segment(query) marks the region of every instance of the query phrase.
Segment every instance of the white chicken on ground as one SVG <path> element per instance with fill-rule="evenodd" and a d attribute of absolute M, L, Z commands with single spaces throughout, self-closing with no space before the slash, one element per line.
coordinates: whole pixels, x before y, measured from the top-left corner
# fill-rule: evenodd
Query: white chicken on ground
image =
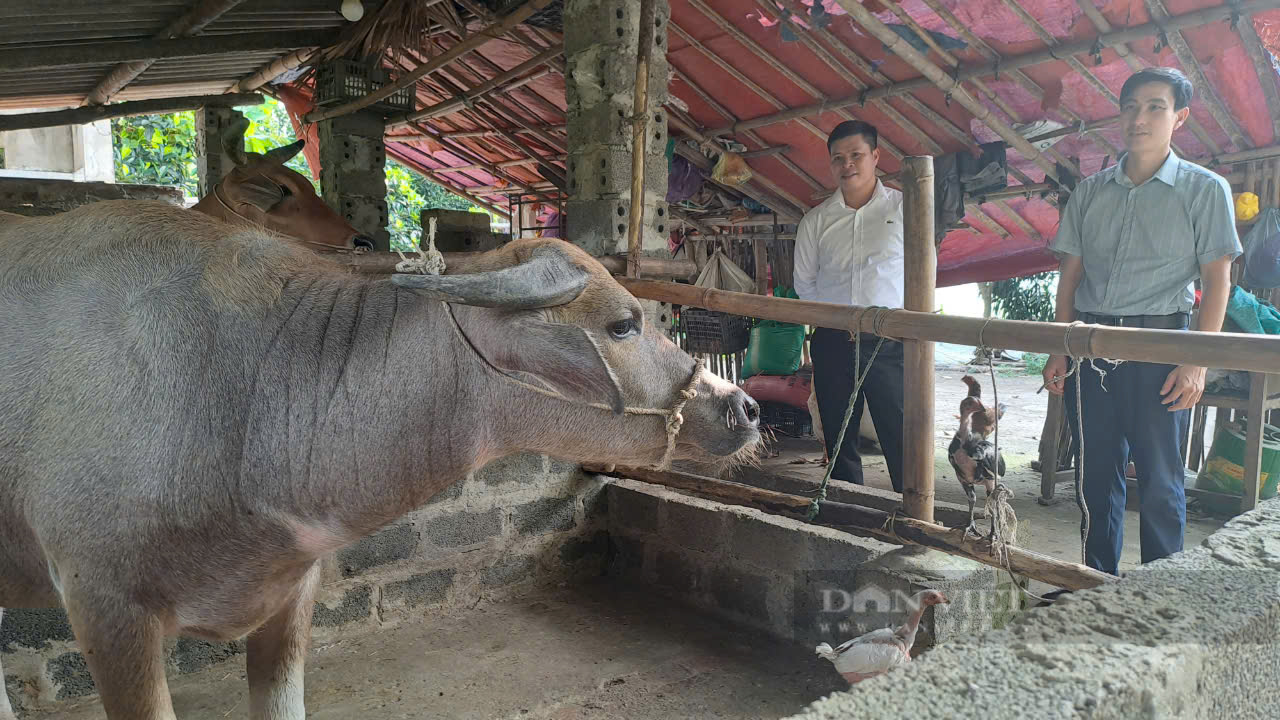
<path fill-rule="evenodd" d="M 896 629 L 890 628 L 877 629 L 845 642 L 833 649 L 828 643 L 822 643 L 815 648 L 817 655 L 832 662 L 836 669 L 851 685 L 887 672 L 912 660 L 910 654 L 924 612 L 930 606 L 950 603 L 949 599 L 940 591 L 926 590 L 918 593 L 911 599 L 911 610 L 904 624 Z"/>

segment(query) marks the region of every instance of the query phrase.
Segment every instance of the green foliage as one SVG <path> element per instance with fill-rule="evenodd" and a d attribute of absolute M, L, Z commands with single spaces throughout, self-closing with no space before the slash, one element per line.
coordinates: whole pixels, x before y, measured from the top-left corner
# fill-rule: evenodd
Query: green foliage
<path fill-rule="evenodd" d="M 194 111 L 164 115 L 138 116 L 112 119 L 112 126 L 116 179 L 121 182 L 179 186 L 191 200 L 198 199 L 198 174 L 196 162 L 196 132 Z M 386 176 L 388 211 L 388 229 L 392 237 L 392 247 L 406 251 L 416 248 L 420 238 L 419 217 L 423 208 L 442 208 L 486 212 L 388 157 L 386 164 Z M 273 148 L 292 143 L 297 139 L 284 105 L 269 97 L 263 104 L 240 108 L 251 123 L 245 135 L 245 147 L 248 152 L 264 153 Z M 319 194 L 319 181 L 313 176 L 302 152 L 285 164 L 310 180 Z"/>
<path fill-rule="evenodd" d="M 118 118 L 112 119 L 113 151 L 117 182 L 180 186 L 186 196 L 197 197 L 197 173 L 195 153 L 196 131 L 193 111 L 164 115 L 153 115 Z"/>
<path fill-rule="evenodd" d="M 1020 278 L 995 282 L 992 286 L 992 298 L 993 314 L 1004 319 L 1048 322 L 1053 320 L 1055 315 L 1055 300 L 1058 272 L 1053 271 Z"/>
<path fill-rule="evenodd" d="M 1048 359 L 1048 354 L 1030 353 L 1024 353 L 1023 358 L 1025 365 L 1025 374 L 1032 375 L 1038 376 L 1042 374 Z"/>

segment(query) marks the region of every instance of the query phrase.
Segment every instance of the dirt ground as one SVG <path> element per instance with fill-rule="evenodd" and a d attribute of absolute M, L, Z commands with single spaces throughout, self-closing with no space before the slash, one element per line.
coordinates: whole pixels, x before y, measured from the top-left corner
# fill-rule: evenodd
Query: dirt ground
<path fill-rule="evenodd" d="M 1039 440 L 1046 412 L 1047 393 L 1036 394 L 1042 379 L 1011 369 L 997 369 L 999 401 L 1008 407 L 1000 425 L 999 444 L 1007 465 L 1006 484 L 1013 492 L 1012 506 L 1019 520 L 1030 525 L 1018 534 L 1019 546 L 1065 560 L 1081 562 L 1080 517 L 1071 481 L 1057 484 L 1054 504 L 1046 507 L 1036 502 L 1040 494 L 1040 473 L 1031 469 L 1030 461 L 1038 459 Z M 960 378 L 967 373 L 963 366 L 940 367 L 935 374 L 935 492 L 938 500 L 967 506 L 966 496 L 946 458 L 945 450 L 958 425 L 959 402 L 968 392 Z M 812 438 L 779 438 L 773 450 L 779 454 L 764 460 L 762 466 L 791 474 L 802 474 L 820 480 L 825 469 L 817 463 L 795 464 L 795 459 L 822 459 L 822 446 Z M 1184 546 L 1194 547 L 1222 525 L 1226 519 L 1197 511 L 1193 501 L 1189 507 Z M 1124 547 L 1120 569 L 1122 573 L 1140 563 L 1139 513 L 1128 510 L 1125 520 Z M 863 455 L 865 481 L 870 486 L 892 489 L 882 454 Z M 990 402 L 993 394 L 986 366 L 968 369 L 982 384 L 984 401 Z M 983 490 L 978 490 L 978 503 L 983 503 Z M 1206 436 L 1213 437 L 1211 424 Z"/>
<path fill-rule="evenodd" d="M 311 720 L 418 719 L 664 720 L 678 718 L 777 718 L 792 715 L 814 700 L 847 686 L 830 665 L 805 649 L 711 619 L 642 590 L 612 587 L 604 582 L 549 591 L 515 601 L 487 604 L 421 623 L 408 623 L 311 649 L 305 687 L 308 716 Z M 243 655 L 205 671 L 170 679 L 176 714 L 184 720 L 222 720 L 249 717 Z M 30 716 L 44 720 L 105 720 L 97 699 Z"/>

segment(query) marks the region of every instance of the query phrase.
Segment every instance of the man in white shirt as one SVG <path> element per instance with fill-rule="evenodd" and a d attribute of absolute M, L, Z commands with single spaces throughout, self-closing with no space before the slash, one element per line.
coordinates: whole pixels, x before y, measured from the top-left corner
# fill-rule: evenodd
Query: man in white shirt
<path fill-rule="evenodd" d="M 875 175 L 879 160 L 877 128 L 863 121 L 845 121 L 836 126 L 828 137 L 830 168 L 838 190 L 826 201 L 806 213 L 799 224 L 794 251 L 794 288 L 801 299 L 861 306 L 903 307 L 904 279 L 902 192 L 884 186 Z M 832 478 L 863 485 L 863 471 L 857 447 L 858 430 L 864 406 L 868 404 L 894 489 L 902 493 L 903 401 L 903 345 L 887 339 L 869 370 L 858 396 L 842 447 L 834 446 L 855 383 L 854 368 L 855 343 L 846 331 L 818 327 L 811 342 L 815 390 L 828 453 L 835 463 Z M 861 365 L 866 371 L 878 337 L 863 333 Z"/>

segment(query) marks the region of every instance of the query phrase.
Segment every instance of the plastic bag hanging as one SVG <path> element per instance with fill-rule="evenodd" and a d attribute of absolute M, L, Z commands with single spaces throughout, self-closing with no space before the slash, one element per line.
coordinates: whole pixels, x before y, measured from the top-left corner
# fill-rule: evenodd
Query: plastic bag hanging
<path fill-rule="evenodd" d="M 721 153 L 712 171 L 712 180 L 722 184 L 737 187 L 746 183 L 753 175 L 752 171 L 743 158 L 735 153 L 725 151 Z"/>
<path fill-rule="evenodd" d="M 746 293 L 755 293 L 755 280 L 738 266 L 718 248 L 709 260 L 696 280 L 695 285 L 699 287 Z"/>

